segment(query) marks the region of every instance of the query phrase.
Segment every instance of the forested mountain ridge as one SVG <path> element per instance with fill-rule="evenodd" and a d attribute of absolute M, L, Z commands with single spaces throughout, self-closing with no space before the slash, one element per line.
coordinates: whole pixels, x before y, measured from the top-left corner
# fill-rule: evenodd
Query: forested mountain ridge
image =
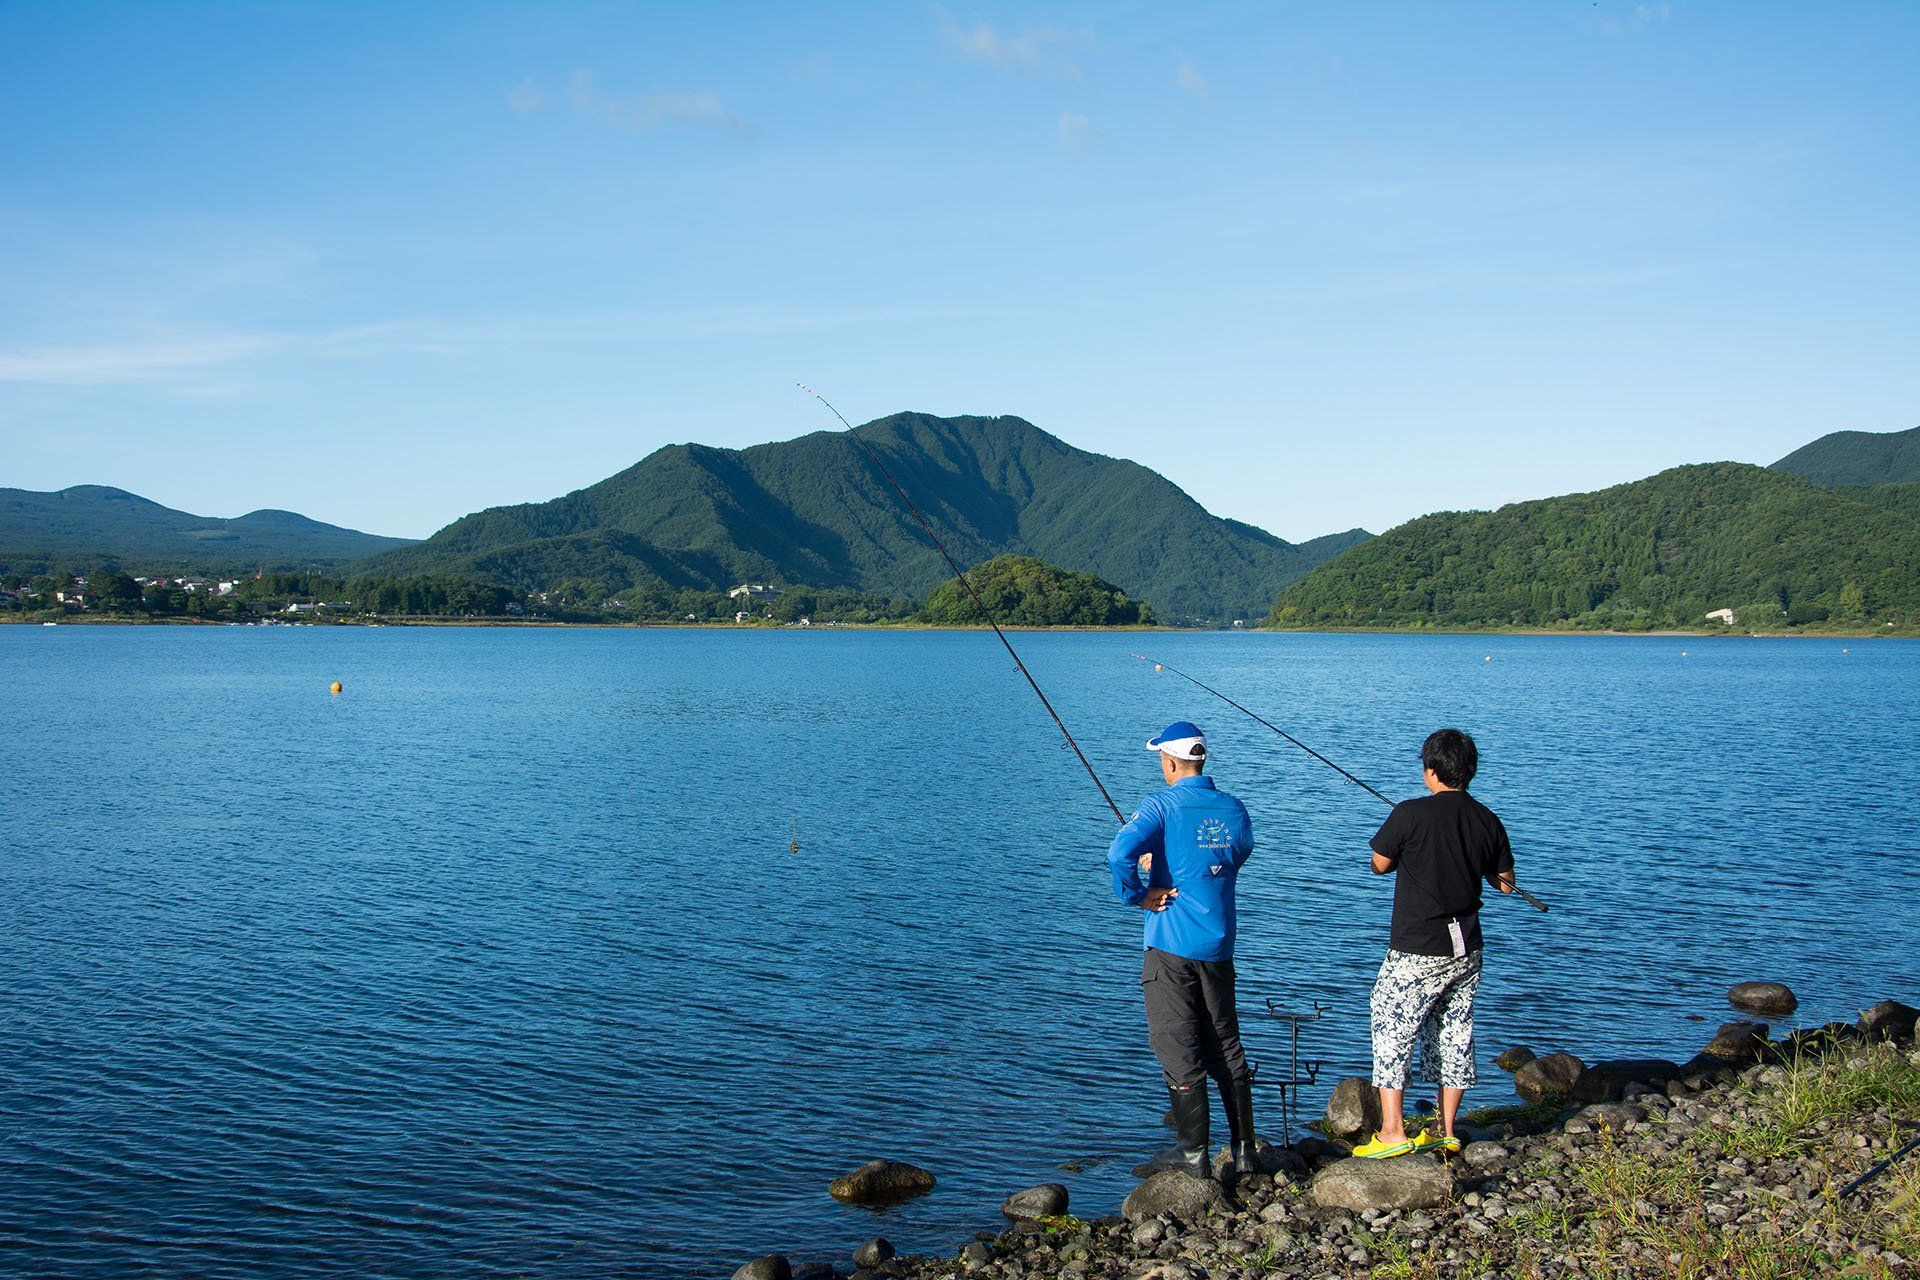
<path fill-rule="evenodd" d="M 532 589 L 575 578 L 604 583 L 611 589 L 650 583 L 706 589 L 751 581 L 857 588 L 921 598 L 951 574 L 866 453 L 845 432 L 825 431 L 737 450 L 690 444 L 666 446 L 610 478 L 548 502 L 490 509 L 456 520 L 424 543 L 368 561 L 367 572 L 460 574 Z M 1296 546 L 1250 525 L 1213 516 L 1177 486 L 1144 466 L 1077 449 L 1018 417 L 944 417 L 901 412 L 859 427 L 859 431 L 925 513 L 948 550 L 964 565 L 1018 553 L 1114 582 L 1168 619 L 1259 618 L 1276 592 L 1320 561 L 1369 536 L 1359 529 Z"/>
<path fill-rule="evenodd" d="M 1773 468 L 1824 484 L 1850 486 L 1920 482 L 1920 426 L 1906 431 L 1886 433 L 1843 431 L 1828 434 L 1800 448 L 1772 464 Z"/>
<path fill-rule="evenodd" d="M 79 558 L 120 561 L 157 568 L 167 564 L 198 572 L 282 567 L 339 566 L 362 557 L 409 544 L 411 540 L 369 534 L 320 522 L 290 511 L 262 509 L 234 518 L 205 517 L 177 510 L 110 486 L 81 485 L 50 492 L 0 488 L 0 560 L 10 565 L 56 564 Z"/>
<path fill-rule="evenodd" d="M 1708 612 L 1732 607 L 1741 627 L 1780 625 L 1787 622 L 1908 623 L 1920 615 L 1920 487 L 1899 485 L 1840 490 L 1774 470 L 1735 462 L 1680 467 L 1605 490 L 1512 504 L 1490 512 L 1443 512 L 1399 526 L 1317 568 L 1278 596 L 1273 621 L 1279 626 L 1529 626 L 1625 629 L 1705 626 Z"/>

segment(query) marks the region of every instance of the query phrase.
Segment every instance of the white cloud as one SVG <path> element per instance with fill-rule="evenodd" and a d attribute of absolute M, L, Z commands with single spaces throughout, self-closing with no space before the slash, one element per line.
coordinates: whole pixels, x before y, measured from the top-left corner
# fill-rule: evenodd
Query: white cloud
<path fill-rule="evenodd" d="M 1178 62 L 1173 84 L 1203 102 L 1209 99 L 1209 88 L 1206 80 L 1185 53 L 1175 51 Z"/>
<path fill-rule="evenodd" d="M 675 125 L 698 128 L 716 128 L 735 133 L 748 133 L 753 131 L 752 127 L 722 106 L 714 94 L 704 91 L 690 94 L 670 91 L 647 94 L 639 99 L 631 127 L 644 131 Z"/>
<path fill-rule="evenodd" d="M 949 45 L 967 57 L 1007 70 L 1033 74 L 1049 68 L 1049 62 L 1061 51 L 1092 42 L 1091 31 L 1050 28 L 1026 28 L 1014 35 L 1003 35 L 984 20 L 966 28 L 953 21 L 943 8 L 937 8 L 940 37 Z M 1081 78 L 1081 67 L 1072 59 L 1061 55 L 1050 68 L 1069 80 Z"/>
<path fill-rule="evenodd" d="M 531 77 L 526 77 L 506 95 L 509 108 L 518 113 L 527 113 L 539 110 L 544 104 L 545 96 Z"/>
<path fill-rule="evenodd" d="M 88 346 L 34 345 L 0 352 L 0 382 L 79 386 L 111 385 L 166 380 L 201 369 L 230 363 L 251 356 L 277 344 L 273 337 L 256 334 L 233 334 L 191 338 L 171 338 L 114 345 Z"/>
<path fill-rule="evenodd" d="M 748 137 L 758 132 L 757 128 L 731 111 L 710 91 L 683 92 L 676 90 L 662 90 L 628 96 L 601 90 L 596 72 L 583 69 L 571 73 L 565 99 L 577 113 L 596 116 L 613 127 L 644 133 L 674 128 L 711 129 Z"/>
<path fill-rule="evenodd" d="M 778 303 L 745 304 L 597 312 L 557 312 L 475 317 L 422 316 L 303 331 L 239 331 L 191 334 L 163 333 L 111 342 L 25 345 L 0 349 L 0 384 L 84 387 L 148 384 L 176 394 L 204 397 L 237 393 L 232 382 L 209 382 L 208 371 L 231 368 L 261 357 L 300 362 L 339 358 L 469 356 L 538 345 L 570 348 L 754 335 L 806 333 L 842 326 L 869 327 L 925 318 L 933 312 L 892 308 L 829 310 Z"/>
<path fill-rule="evenodd" d="M 1065 150 L 1074 151 L 1090 150 L 1098 146 L 1102 139 L 1102 134 L 1085 115 L 1069 112 L 1060 115 L 1058 126 L 1059 145 Z"/>

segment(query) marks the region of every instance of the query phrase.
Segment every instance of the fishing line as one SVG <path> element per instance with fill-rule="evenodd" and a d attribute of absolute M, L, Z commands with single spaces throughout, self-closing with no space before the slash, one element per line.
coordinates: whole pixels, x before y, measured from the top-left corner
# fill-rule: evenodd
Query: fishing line
<path fill-rule="evenodd" d="M 1194 677 L 1170 665 L 1133 653 L 1132 658 L 1153 664 L 1156 671 L 1165 671 L 1177 675 L 1225 702 L 1274 732 L 1312 757 L 1340 774 L 1349 782 L 1358 786 L 1392 808 L 1396 802 L 1342 767 L 1245 706 Z M 1518 886 L 1517 882 L 1510 878 L 1506 882 L 1518 896 L 1544 913 L 1550 909 L 1547 904 Z"/>
<path fill-rule="evenodd" d="M 1067 745 L 1072 749 L 1117 820 L 1124 825 L 1126 818 L 1058 713 L 1020 657 L 991 611 L 975 589 L 968 575 L 939 540 L 927 519 L 887 467 L 877 451 L 862 437 L 844 415 L 818 392 L 804 384 L 796 384 L 801 390 L 821 403 L 843 424 L 849 436 L 857 442 L 918 521 L 929 540 L 953 571 L 1061 732 Z"/>

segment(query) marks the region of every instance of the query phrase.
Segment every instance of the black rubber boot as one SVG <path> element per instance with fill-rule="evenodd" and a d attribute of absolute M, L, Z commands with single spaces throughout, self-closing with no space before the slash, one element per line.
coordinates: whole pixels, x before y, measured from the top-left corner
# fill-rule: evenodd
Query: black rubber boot
<path fill-rule="evenodd" d="M 1219 1082 L 1219 1089 L 1229 1126 L 1232 1166 L 1236 1177 L 1244 1177 L 1257 1172 L 1257 1156 L 1253 1118 L 1251 1081 L 1246 1079 L 1231 1079 Z"/>
<path fill-rule="evenodd" d="M 1210 1100 L 1204 1086 L 1196 1086 L 1184 1091 L 1169 1087 L 1170 1109 L 1177 1130 L 1175 1143 L 1162 1151 L 1143 1168 L 1153 1172 L 1182 1168 L 1198 1177 L 1211 1177 L 1209 1142 Z"/>

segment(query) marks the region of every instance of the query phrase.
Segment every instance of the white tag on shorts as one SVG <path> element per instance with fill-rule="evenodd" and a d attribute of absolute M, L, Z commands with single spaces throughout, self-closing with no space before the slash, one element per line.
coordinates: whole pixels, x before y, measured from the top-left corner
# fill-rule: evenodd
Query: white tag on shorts
<path fill-rule="evenodd" d="M 1459 920 L 1450 920 L 1448 928 L 1453 950 L 1453 957 L 1458 958 L 1464 958 L 1467 952 L 1463 929 Z"/>

